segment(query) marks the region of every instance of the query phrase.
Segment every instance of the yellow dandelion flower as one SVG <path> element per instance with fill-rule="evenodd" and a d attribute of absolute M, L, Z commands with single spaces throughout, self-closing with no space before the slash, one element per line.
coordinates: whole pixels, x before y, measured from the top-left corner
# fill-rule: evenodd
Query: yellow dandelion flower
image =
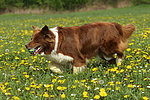
<path fill-rule="evenodd" d="M 37 89 L 41 88 L 41 86 L 36 86 Z"/>
<path fill-rule="evenodd" d="M 13 77 L 12 76 L 12 80 L 15 80 L 17 78 Z"/>
<path fill-rule="evenodd" d="M 113 82 L 108 82 L 108 84 L 113 84 Z"/>
<path fill-rule="evenodd" d="M 115 75 L 112 76 L 115 77 Z"/>
<path fill-rule="evenodd" d="M 84 90 L 83 95 L 87 95 L 88 93 L 89 92 L 85 91 Z"/>
<path fill-rule="evenodd" d="M 22 48 L 21 47 L 21 52 L 25 52 L 26 51 Z"/>
<path fill-rule="evenodd" d="M 105 91 L 101 91 L 99 94 L 100 96 L 105 97 L 107 96 L 107 93 Z"/>
<path fill-rule="evenodd" d="M 131 51 L 131 48 L 128 48 L 125 50 L 130 51 Z"/>
<path fill-rule="evenodd" d="M 124 69 L 122 69 L 121 68 L 120 73 L 124 72 Z"/>
<path fill-rule="evenodd" d="M 66 87 L 62 87 L 62 90 L 66 90 L 68 88 Z"/>
<path fill-rule="evenodd" d="M 51 99 L 52 98 L 56 97 L 54 95 L 50 95 Z"/>
<path fill-rule="evenodd" d="M 48 99 L 49 96 L 47 92 L 46 91 L 43 95 L 43 97 L 47 97 Z"/>
<path fill-rule="evenodd" d="M 128 98 L 129 96 L 130 95 L 125 95 L 124 98 Z"/>
<path fill-rule="evenodd" d="M 127 69 L 131 69 L 131 65 L 129 65 L 128 64 Z"/>
<path fill-rule="evenodd" d="M 26 73 L 28 72 L 23 72 L 24 75 L 28 74 Z"/>
<path fill-rule="evenodd" d="M 134 86 L 132 84 L 128 84 L 129 89 L 130 88 L 134 88 Z"/>
<path fill-rule="evenodd" d="M 89 96 L 87 95 L 83 95 L 84 98 L 87 98 Z"/>
<path fill-rule="evenodd" d="M 143 88 L 139 88 L 139 90 L 144 91 L 144 89 Z"/>
<path fill-rule="evenodd" d="M 121 65 L 120 61 L 118 64 L 117 62 L 117 66 L 120 66 Z"/>
<path fill-rule="evenodd" d="M 75 88 L 77 86 L 73 85 L 72 86 L 71 88 Z"/>
<path fill-rule="evenodd" d="M 145 59 L 148 59 L 149 61 L 150 58 L 150 56 Z"/>
<path fill-rule="evenodd" d="M 98 70 L 97 68 L 93 68 L 92 71 L 94 72 Z"/>
<path fill-rule="evenodd" d="M 79 83 L 79 81 L 77 80 L 75 80 L 75 83 Z"/>
<path fill-rule="evenodd" d="M 136 71 L 138 70 L 133 70 L 134 73 L 138 72 Z"/>
<path fill-rule="evenodd" d="M 20 100 L 20 98 L 16 96 L 11 97 L 15 100 Z"/>
<path fill-rule="evenodd" d="M 64 98 L 65 98 L 65 94 L 61 94 L 61 97 Z"/>
<path fill-rule="evenodd" d="M 133 81 L 134 80 L 130 80 L 131 84 Z"/>
<path fill-rule="evenodd" d="M 148 97 L 144 96 L 143 99 L 144 100 L 148 100 Z"/>
<path fill-rule="evenodd" d="M 84 80 L 81 80 L 82 83 L 86 82 L 85 78 Z"/>
<path fill-rule="evenodd" d="M 25 75 L 25 78 L 29 78 L 29 75 Z"/>
<path fill-rule="evenodd" d="M 58 85 L 57 90 L 63 90 L 67 89 L 67 87 L 63 87 L 59 86 Z"/>
<path fill-rule="evenodd" d="M 143 69 L 143 73 L 146 73 L 146 71 L 147 70 Z"/>
<path fill-rule="evenodd" d="M 105 90 L 106 89 L 102 88 L 101 87 L 100 92 L 105 92 Z"/>
<path fill-rule="evenodd" d="M 127 75 L 127 77 L 130 77 L 130 75 Z"/>
<path fill-rule="evenodd" d="M 13 88 L 9 88 L 6 90 L 11 90 Z"/>
<path fill-rule="evenodd" d="M 15 55 L 15 59 L 18 60 L 20 58 L 16 56 Z"/>
<path fill-rule="evenodd" d="M 26 90 L 30 90 L 30 88 L 29 87 L 25 87 Z"/>
<path fill-rule="evenodd" d="M 1 92 L 6 93 L 8 91 L 5 89 Z"/>
<path fill-rule="evenodd" d="M 35 92 L 36 91 L 31 91 L 31 94 L 34 94 Z"/>
<path fill-rule="evenodd" d="M 8 85 L 10 83 L 6 82 L 5 85 Z"/>
<path fill-rule="evenodd" d="M 123 79 L 126 81 L 129 79 L 125 78 Z"/>
<path fill-rule="evenodd" d="M 116 87 L 116 90 L 119 90 L 120 87 Z"/>
<path fill-rule="evenodd" d="M 5 94 L 8 96 L 10 96 L 12 94 L 9 92 Z"/>
<path fill-rule="evenodd" d="M 58 84 L 59 83 L 63 84 L 64 83 L 66 79 L 62 80 L 58 80 Z"/>
<path fill-rule="evenodd" d="M 100 99 L 100 96 L 99 95 L 95 95 L 94 98 L 95 99 Z"/>
<path fill-rule="evenodd" d="M 145 78 L 143 80 L 145 81 L 149 78 Z"/>
<path fill-rule="evenodd" d="M 133 45 L 135 43 L 129 43 L 129 45 Z M 133 41 L 134 41 L 134 40 L 133 39 Z"/>
<path fill-rule="evenodd" d="M 48 87 L 52 86 L 48 84 L 44 84 L 44 87 L 48 88 Z"/>
<path fill-rule="evenodd" d="M 32 88 L 33 86 L 33 88 L 37 86 L 35 84 L 31 84 L 30 87 Z"/>
<path fill-rule="evenodd" d="M 116 84 L 121 84 L 121 82 L 119 81 L 117 81 Z"/>
<path fill-rule="evenodd" d="M 52 82 L 55 83 L 56 81 L 56 79 L 53 79 Z"/>

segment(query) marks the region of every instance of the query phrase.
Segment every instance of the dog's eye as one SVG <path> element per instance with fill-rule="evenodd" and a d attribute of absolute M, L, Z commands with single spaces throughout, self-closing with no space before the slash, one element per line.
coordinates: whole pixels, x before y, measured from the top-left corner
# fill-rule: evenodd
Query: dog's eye
<path fill-rule="evenodd" d="M 39 43 L 39 40 L 34 40 L 35 43 Z"/>
<path fill-rule="evenodd" d="M 43 40 L 42 39 L 41 37 L 35 37 L 33 40 L 34 42 L 38 43 Z"/>

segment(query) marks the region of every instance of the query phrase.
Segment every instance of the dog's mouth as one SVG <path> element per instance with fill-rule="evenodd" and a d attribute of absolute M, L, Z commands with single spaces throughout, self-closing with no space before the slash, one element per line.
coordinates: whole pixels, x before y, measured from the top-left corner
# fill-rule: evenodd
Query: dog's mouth
<path fill-rule="evenodd" d="M 38 46 L 32 49 L 30 49 L 28 50 L 30 54 L 32 54 L 34 56 L 38 54 L 39 54 L 42 49 L 42 46 Z"/>

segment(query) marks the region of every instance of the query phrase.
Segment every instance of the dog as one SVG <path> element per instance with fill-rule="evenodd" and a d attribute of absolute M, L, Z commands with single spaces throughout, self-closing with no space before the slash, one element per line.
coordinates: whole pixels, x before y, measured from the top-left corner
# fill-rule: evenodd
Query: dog
<path fill-rule="evenodd" d="M 128 45 L 128 40 L 129 38 L 135 30 L 135 26 L 133 24 L 129 24 L 125 26 L 121 26 L 120 24 L 113 22 L 95 22 L 91 23 L 85 24 L 81 26 L 65 27 L 60 27 L 50 28 L 50 30 L 46 24 L 42 29 L 36 28 L 38 27 L 33 26 L 33 34 L 31 40 L 28 44 L 25 45 L 28 50 L 34 49 L 36 51 L 32 54 L 35 55 L 39 54 L 44 57 L 48 60 L 52 62 L 48 65 L 50 69 L 50 70 L 56 73 L 61 74 L 64 72 L 63 67 L 65 70 L 65 66 L 66 66 L 73 69 L 73 73 L 77 74 L 86 70 L 86 65 L 89 59 L 98 55 L 100 57 L 103 59 L 108 60 L 108 61 L 114 59 L 113 55 L 117 53 L 117 57 L 115 58 L 116 62 L 115 63 L 117 64 L 122 62 L 123 58 L 123 52 L 127 49 Z"/>

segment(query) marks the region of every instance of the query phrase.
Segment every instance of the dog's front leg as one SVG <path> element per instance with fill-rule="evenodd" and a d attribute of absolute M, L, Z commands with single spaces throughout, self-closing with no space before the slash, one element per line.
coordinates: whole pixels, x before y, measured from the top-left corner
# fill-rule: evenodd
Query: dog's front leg
<path fill-rule="evenodd" d="M 61 67 L 62 67 L 62 66 L 53 62 L 52 62 L 48 64 L 49 69 L 53 72 L 59 74 L 63 74 L 63 71 Z"/>

